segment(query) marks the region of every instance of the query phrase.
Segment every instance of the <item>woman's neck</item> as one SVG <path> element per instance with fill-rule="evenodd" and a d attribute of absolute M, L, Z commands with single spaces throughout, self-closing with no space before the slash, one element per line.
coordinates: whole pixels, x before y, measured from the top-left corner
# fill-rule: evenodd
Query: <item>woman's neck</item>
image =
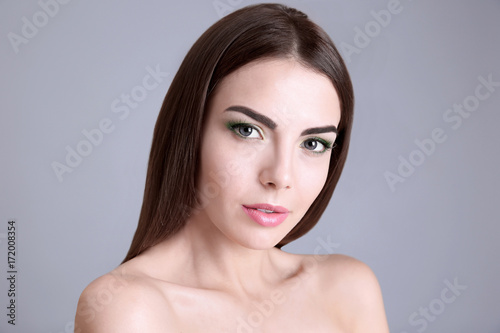
<path fill-rule="evenodd" d="M 165 270 L 158 266 L 161 275 L 167 280 L 181 280 L 172 282 L 198 288 L 224 291 L 242 297 L 251 297 L 263 291 L 275 287 L 286 278 L 294 274 L 294 270 L 297 269 L 292 260 L 284 258 L 285 253 L 275 248 L 261 250 L 246 248 L 228 238 L 212 223 L 201 214 L 188 220 L 182 230 L 167 240 L 159 244 L 147 252 L 154 257 L 154 262 L 169 262 L 165 266 Z M 177 267 L 177 271 L 171 269 Z"/>

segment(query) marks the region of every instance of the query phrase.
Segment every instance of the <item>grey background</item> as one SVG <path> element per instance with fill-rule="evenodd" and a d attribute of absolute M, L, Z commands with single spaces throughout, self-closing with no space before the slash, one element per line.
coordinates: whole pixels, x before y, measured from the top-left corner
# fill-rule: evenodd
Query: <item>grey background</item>
<path fill-rule="evenodd" d="M 474 94 L 480 76 L 500 82 L 500 1 L 400 0 L 399 11 L 378 31 L 372 11 L 386 10 L 392 1 L 289 1 L 282 2 L 301 9 L 322 26 L 344 52 L 355 87 L 356 99 L 355 120 L 349 160 L 331 203 L 316 229 L 285 248 L 296 253 L 331 252 L 349 254 L 369 264 L 378 277 L 382 288 L 391 332 L 500 332 L 500 297 L 499 224 L 500 183 L 498 175 L 500 86 L 494 91 L 455 129 L 443 118 L 448 110 Z M 44 23 L 41 4 L 36 1 L 1 1 L 0 147 L 1 151 L 0 198 L 0 332 L 70 332 L 79 294 L 90 281 L 114 268 L 122 260 L 130 244 L 140 210 L 147 161 L 154 123 L 167 88 L 187 50 L 205 29 L 229 11 L 257 2 L 241 0 L 138 1 L 72 1 L 60 5 Z M 65 163 L 66 145 L 75 149 L 84 136 L 81 131 L 94 129 L 107 117 L 115 127 L 71 173 L 64 173 L 60 182 L 51 165 L 54 161 Z M 7 325 L 6 236 L 8 219 L 17 220 L 17 326 Z M 148 69 L 157 67 L 170 74 L 122 120 L 112 109 L 113 100 L 141 85 Z M 399 157 L 407 159 L 425 157 L 410 175 L 391 189 L 383 174 L 387 172 L 398 173 Z M 435 128 L 441 128 L 446 138 L 429 156 L 417 153 L 416 140 L 428 139 Z M 42 27 L 15 50 L 8 38 L 10 32 L 22 36 L 23 17 L 33 23 L 34 15 Z M 466 287 L 449 305 L 440 300 L 446 281 L 455 282 Z M 356 38 L 356 29 L 372 28 L 368 45 L 361 45 Z M 420 308 L 433 307 L 432 320 L 418 314 Z M 357 53 L 347 54 L 346 45 L 359 46 Z M 415 312 L 420 324 L 411 323 L 409 317 Z M 223 12 L 216 10 L 216 3 L 225 5 Z M 317 246 L 334 242 L 331 248 Z"/>

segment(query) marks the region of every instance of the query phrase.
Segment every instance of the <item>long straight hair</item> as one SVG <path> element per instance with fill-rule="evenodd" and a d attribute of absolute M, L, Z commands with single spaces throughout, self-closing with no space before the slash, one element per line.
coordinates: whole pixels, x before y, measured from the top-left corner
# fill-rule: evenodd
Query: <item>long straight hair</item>
<path fill-rule="evenodd" d="M 327 178 L 323 188 L 302 219 L 275 247 L 279 248 L 305 234 L 317 223 L 327 206 L 343 169 L 347 155 L 352 124 L 354 101 L 352 84 L 346 67 L 339 53 L 325 31 L 315 24 L 301 11 L 279 4 L 261 4 L 245 7 L 226 16 L 210 27 L 195 43 L 185 57 L 167 92 L 155 126 L 147 173 L 143 202 L 138 224 L 131 246 L 123 262 L 130 260 L 152 246 L 172 236 L 184 226 L 188 217 L 198 204 L 196 182 L 199 170 L 201 136 L 206 107 L 215 88 L 226 76 L 252 61 L 267 58 L 292 58 L 307 67 L 329 78 L 336 90 L 340 101 L 341 115 L 335 147 L 332 151 Z"/>

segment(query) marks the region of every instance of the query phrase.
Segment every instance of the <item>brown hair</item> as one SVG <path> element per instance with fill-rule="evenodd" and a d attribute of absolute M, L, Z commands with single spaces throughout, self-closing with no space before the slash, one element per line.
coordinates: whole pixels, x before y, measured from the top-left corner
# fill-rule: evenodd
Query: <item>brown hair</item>
<path fill-rule="evenodd" d="M 302 219 L 275 247 L 280 247 L 304 235 L 317 223 L 327 206 L 340 176 L 347 156 L 352 123 L 354 100 L 352 85 L 347 69 L 339 53 L 326 33 L 303 13 L 295 9 L 279 4 L 262 4 L 245 7 L 232 13 L 215 23 L 197 40 L 185 57 L 167 92 L 156 123 L 149 161 L 143 203 L 138 225 L 130 248 L 124 262 L 133 258 L 152 246 L 178 232 L 185 224 L 187 218 L 197 206 L 197 196 L 196 181 L 199 170 L 199 154 L 205 109 L 211 94 L 223 78 L 248 63 L 263 58 L 293 58 L 308 68 L 328 77 L 335 87 L 340 101 L 341 115 L 335 147 L 332 151 L 327 180 L 322 190 Z"/>

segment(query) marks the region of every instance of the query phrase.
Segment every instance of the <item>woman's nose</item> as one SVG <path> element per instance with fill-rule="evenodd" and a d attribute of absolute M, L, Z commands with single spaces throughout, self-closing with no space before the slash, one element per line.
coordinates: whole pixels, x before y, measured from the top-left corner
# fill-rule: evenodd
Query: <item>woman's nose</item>
<path fill-rule="evenodd" d="M 292 151 L 285 149 L 275 149 L 263 157 L 262 167 L 259 176 L 260 182 L 266 187 L 270 187 L 278 190 L 283 189 L 291 189 L 293 186 L 293 160 Z"/>

